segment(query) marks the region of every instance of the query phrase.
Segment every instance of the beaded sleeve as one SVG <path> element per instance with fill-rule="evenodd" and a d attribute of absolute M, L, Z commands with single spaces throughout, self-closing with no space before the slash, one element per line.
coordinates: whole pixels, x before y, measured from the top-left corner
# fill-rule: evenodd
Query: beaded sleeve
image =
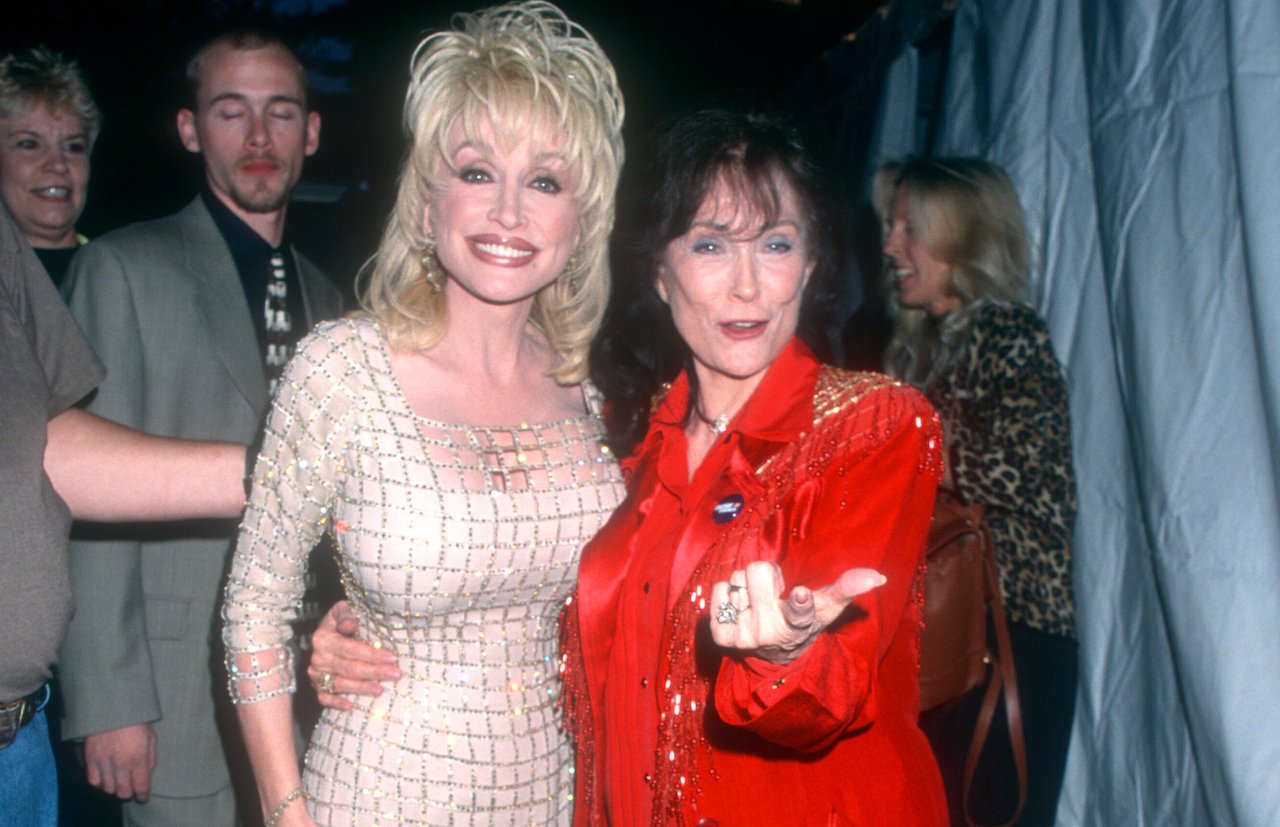
<path fill-rule="evenodd" d="M 236 703 L 251 703 L 294 691 L 295 682 L 290 623 L 300 611 L 308 553 L 327 529 L 338 490 L 347 471 L 347 453 L 353 409 L 349 392 L 355 362 L 347 351 L 359 343 L 350 323 L 324 324 L 300 344 L 283 377 L 267 423 L 262 448 L 254 469 L 251 496 L 242 522 L 225 595 L 223 638 L 231 698 Z"/>

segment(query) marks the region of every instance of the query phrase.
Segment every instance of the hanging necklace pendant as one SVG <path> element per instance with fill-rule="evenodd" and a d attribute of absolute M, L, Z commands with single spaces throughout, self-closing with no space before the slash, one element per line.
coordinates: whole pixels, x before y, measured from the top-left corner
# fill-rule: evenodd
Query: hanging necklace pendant
<path fill-rule="evenodd" d="M 714 433 L 719 434 L 725 433 L 728 429 L 731 417 L 728 413 L 724 413 L 712 419 L 703 412 L 700 403 L 695 403 L 692 407 L 693 412 L 696 419 Z"/>

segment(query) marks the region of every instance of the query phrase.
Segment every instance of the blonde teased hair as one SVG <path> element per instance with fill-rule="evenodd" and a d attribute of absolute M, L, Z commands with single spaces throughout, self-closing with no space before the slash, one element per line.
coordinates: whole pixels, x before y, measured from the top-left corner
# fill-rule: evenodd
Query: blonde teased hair
<path fill-rule="evenodd" d="M 432 347 L 443 337 L 447 316 L 444 292 L 434 292 L 426 282 L 420 262 L 426 242 L 423 226 L 424 208 L 441 189 L 450 164 L 446 154 L 450 134 L 459 124 L 469 138 L 488 121 L 501 141 L 517 139 L 522 129 L 553 135 L 578 180 L 573 196 L 579 209 L 579 245 L 565 271 L 535 297 L 531 318 L 560 357 L 552 376 L 567 385 L 586 377 L 588 349 L 602 319 L 609 291 L 608 242 L 614 221 L 615 191 L 624 156 L 621 134 L 624 106 L 613 66 L 590 34 L 548 2 L 513 3 L 454 17 L 454 30 L 435 33 L 422 40 L 411 59 L 411 77 L 403 117 L 411 143 L 402 169 L 397 199 L 376 255 L 365 269 L 361 303 L 366 312 L 383 324 L 392 346 L 419 349 Z"/>
<path fill-rule="evenodd" d="M 963 349 L 974 311 L 984 302 L 1016 303 L 1025 301 L 1030 260 L 1025 217 L 1013 185 L 1003 169 L 985 160 L 970 157 L 928 158 L 913 156 L 902 162 L 885 164 L 876 172 L 873 188 L 873 203 L 887 237 L 897 193 L 904 190 L 913 233 L 932 255 L 951 266 L 951 293 L 961 301 L 960 307 L 937 319 L 923 309 L 903 307 L 891 299 L 889 303 L 894 321 L 894 334 L 886 353 L 886 370 L 918 387 L 928 387 L 948 372 Z M 892 270 L 886 262 L 884 287 L 893 296 Z"/>
<path fill-rule="evenodd" d="M 81 123 L 90 151 L 96 141 L 101 125 L 101 115 L 83 78 L 76 62 L 42 46 L 38 46 L 21 52 L 0 57 L 0 117 L 9 118 L 23 117 L 42 102 L 51 110 L 65 108 L 71 111 Z"/>

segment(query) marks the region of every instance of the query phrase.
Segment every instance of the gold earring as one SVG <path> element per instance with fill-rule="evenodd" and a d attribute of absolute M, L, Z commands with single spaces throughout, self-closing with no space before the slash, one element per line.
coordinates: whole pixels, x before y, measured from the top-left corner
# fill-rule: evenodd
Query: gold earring
<path fill-rule="evenodd" d="M 581 280 L 580 275 L 577 271 L 580 264 L 579 250 L 575 250 L 568 258 L 562 272 L 562 277 L 567 278 L 569 284 L 572 289 L 577 289 Z"/>
<path fill-rule="evenodd" d="M 442 291 L 445 279 L 445 273 L 439 261 L 434 241 L 429 240 L 425 243 L 420 260 L 423 276 L 433 292 L 438 293 Z"/>

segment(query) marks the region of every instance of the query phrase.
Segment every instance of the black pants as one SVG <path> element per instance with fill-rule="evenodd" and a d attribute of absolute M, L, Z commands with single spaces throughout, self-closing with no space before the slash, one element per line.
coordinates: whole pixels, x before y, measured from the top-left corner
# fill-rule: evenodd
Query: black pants
<path fill-rule="evenodd" d="M 1022 710 L 1028 770 L 1028 800 L 1018 823 L 1021 827 L 1052 827 L 1063 776 L 1073 719 L 1078 670 L 1076 641 L 1043 633 L 1019 623 L 1008 623 Z M 964 767 L 985 685 L 970 692 L 951 707 L 929 711 L 921 716 L 921 726 L 929 739 L 942 772 L 953 827 L 966 825 L 961 803 Z M 975 774 L 970 795 L 970 812 L 978 823 L 1001 824 L 1012 815 L 1017 799 L 1016 774 L 1002 700 Z"/>

